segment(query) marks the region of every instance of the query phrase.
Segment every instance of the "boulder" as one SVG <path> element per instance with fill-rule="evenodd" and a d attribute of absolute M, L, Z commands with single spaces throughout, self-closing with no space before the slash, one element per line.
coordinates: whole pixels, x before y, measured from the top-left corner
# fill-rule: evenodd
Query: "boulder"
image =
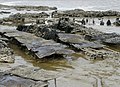
<path fill-rule="evenodd" d="M 58 24 L 57 25 L 57 29 L 62 30 L 60 31 L 65 31 L 65 33 L 71 33 L 72 29 L 73 31 L 73 26 L 71 25 L 70 20 L 69 18 L 60 18 Z"/>

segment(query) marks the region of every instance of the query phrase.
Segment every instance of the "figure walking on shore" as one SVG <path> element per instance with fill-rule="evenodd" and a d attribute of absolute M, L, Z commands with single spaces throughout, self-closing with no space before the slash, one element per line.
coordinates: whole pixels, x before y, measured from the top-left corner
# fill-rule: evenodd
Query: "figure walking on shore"
<path fill-rule="evenodd" d="M 106 24 L 108 25 L 106 26 L 111 26 L 111 21 L 109 19 Z"/>
<path fill-rule="evenodd" d="M 93 19 L 92 23 L 93 21 L 93 25 L 95 25 L 95 20 Z"/>
<path fill-rule="evenodd" d="M 88 23 L 88 19 L 86 19 L 86 23 Z"/>
<path fill-rule="evenodd" d="M 101 21 L 100 20 L 100 25 L 104 25 L 103 17 Z"/>

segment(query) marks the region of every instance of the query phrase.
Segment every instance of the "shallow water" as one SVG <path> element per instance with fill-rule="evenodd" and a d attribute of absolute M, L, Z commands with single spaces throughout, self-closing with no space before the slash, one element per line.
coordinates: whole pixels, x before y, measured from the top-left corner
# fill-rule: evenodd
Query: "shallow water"
<path fill-rule="evenodd" d="M 15 54 L 22 57 L 23 59 L 24 57 L 24 61 L 26 61 L 28 63 L 32 64 L 32 66 L 37 67 L 39 67 L 46 70 L 54 70 L 52 71 L 63 70 L 61 69 L 65 70 L 63 69 L 68 68 L 73 69 L 73 67 L 69 64 L 67 60 L 62 58 L 60 59 L 36 59 L 30 55 L 29 55 L 22 50 L 16 45 L 11 44 L 9 45 L 11 49 L 12 48 L 14 50 Z"/>
<path fill-rule="evenodd" d="M 76 76 L 74 77 L 75 76 L 67 77 L 62 77 L 57 79 L 57 84 L 58 86 L 56 87 L 79 87 L 85 83 L 83 83 L 79 82 L 81 81 L 79 77 L 79 73 L 84 73 L 82 69 L 88 67 L 88 70 L 92 67 L 90 66 L 91 62 L 80 57 L 80 55 L 75 54 L 75 56 L 79 57 L 73 60 L 61 59 L 57 60 L 59 59 L 51 60 L 46 60 L 42 61 L 44 60 L 35 59 L 29 55 L 25 54 L 20 48 L 15 45 L 11 44 L 10 46 L 14 51 L 16 55 L 16 62 L 13 64 L 11 64 L 11 67 L 20 65 L 24 65 L 38 67 L 42 69 L 54 71 L 59 72 L 65 74 L 63 73 L 68 73 L 68 74 L 70 73 L 69 70 L 72 70 L 72 73 Z M 118 27 L 113 26 L 109 26 L 109 27 L 105 25 L 106 26 L 101 26 L 100 27 L 98 18 L 94 18 L 95 22 L 96 20 L 96 24 L 95 25 L 91 25 L 91 22 L 93 19 L 90 19 L 90 24 L 86 25 L 89 27 L 92 27 L 100 31 L 108 33 L 112 33 L 114 32 L 120 34 L 120 30 L 119 30 L 120 28 Z M 13 29 L 13 27 L 5 26 L 0 26 L 1 29 L 7 29 L 5 28 L 12 29 Z M 48 87 L 54 87 L 54 82 L 52 81 L 50 81 L 50 86 Z M 118 49 L 114 47 L 111 49 L 118 51 L 120 51 L 120 49 Z M 115 22 L 115 18 L 111 18 L 112 23 L 114 20 Z M 105 21 L 109 18 L 105 18 L 104 21 L 107 22 Z M 87 87 L 91 87 L 89 86 L 84 86 Z M 6 64 L 5 68 L 7 66 Z M 102 86 L 97 86 L 100 87 Z M 18 0 L 14 0 L 16 1 Z M 96 67 L 95 65 L 94 67 Z M 15 30 L 15 27 L 14 28 Z"/>
<path fill-rule="evenodd" d="M 0 3 L 6 5 L 35 5 L 39 6 L 37 5 L 42 6 L 54 6 L 59 8 L 57 9 L 63 10 L 67 9 L 71 9 L 78 8 L 86 10 L 115 10 L 120 11 L 120 0 L 0 0 Z"/>
<path fill-rule="evenodd" d="M 104 64 L 99 66 L 99 64 L 98 65 L 93 63 L 100 63 L 98 61 L 96 62 L 91 62 L 87 60 L 86 60 L 78 54 L 75 54 L 75 56 L 78 57 L 72 60 L 62 59 L 49 60 L 48 58 L 48 60 L 44 60 L 34 59 L 34 57 L 32 57 L 24 52 L 17 46 L 12 44 L 8 45 L 13 49 L 16 56 L 16 58 L 14 59 L 16 59 L 14 64 L 10 64 L 10 66 L 9 67 L 6 65 L 2 66 L 0 63 L 1 66 L 0 67 L 1 69 L 6 67 L 7 68 L 16 67 L 17 66 L 22 65 L 38 67 L 42 69 L 47 70 L 53 71 L 61 73 L 62 76 L 58 78 L 57 79 L 57 87 L 81 87 L 82 84 L 82 87 L 94 87 L 90 84 L 94 83 L 90 80 L 95 78 L 92 77 L 91 79 L 87 78 L 86 74 L 87 75 L 89 75 L 89 73 L 95 73 L 100 67 L 101 73 L 103 68 L 103 70 L 106 70 L 109 72 L 111 72 L 111 66 L 107 66 L 107 68 L 107 70 L 106 68 L 106 67 L 101 67 L 105 65 Z M 96 87 L 102 87 L 100 81 L 99 77 L 95 77 L 98 81 L 98 86 Z M 49 87 L 54 87 L 54 81 L 52 80 L 51 79 Z M 3 29 L 9 28 L 9 27 L 10 26 L 1 26 L 2 30 Z M 120 49 L 116 50 L 119 51 L 120 51 Z M 12 27 L 10 27 L 10 29 L 12 29 Z M 105 27 L 107 26 L 102 26 Z M 110 71 L 109 70 L 110 68 Z"/>

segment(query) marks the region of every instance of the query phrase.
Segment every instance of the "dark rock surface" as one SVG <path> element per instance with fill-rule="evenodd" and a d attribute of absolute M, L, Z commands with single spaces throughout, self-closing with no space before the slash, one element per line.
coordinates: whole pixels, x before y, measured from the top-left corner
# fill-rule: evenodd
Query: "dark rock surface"
<path fill-rule="evenodd" d="M 46 11 L 53 10 L 57 10 L 57 8 L 56 7 L 42 6 L 12 6 L 4 5 L 0 4 L 0 8 L 4 8 L 15 9 L 19 11 L 27 10 L 28 11 L 32 10 L 37 11 Z"/>
<path fill-rule="evenodd" d="M 62 55 L 60 56 L 65 55 L 70 55 L 75 52 L 71 50 L 64 48 L 67 47 L 63 45 L 55 42 L 51 40 L 46 40 L 42 38 L 38 37 L 35 36 L 29 33 L 19 31 L 15 30 L 11 31 L 11 32 L 3 30 L 4 31 L 0 31 L 3 33 L 6 32 L 4 35 L 9 38 L 10 38 L 14 39 L 12 40 L 17 42 L 14 43 L 20 43 L 17 45 L 19 45 L 25 48 L 29 51 L 33 53 L 33 55 L 37 57 L 38 58 L 43 58 L 54 55 Z M 61 52 L 62 51 L 64 52 Z"/>
<path fill-rule="evenodd" d="M 44 87 L 48 85 L 47 83 L 40 81 L 35 81 L 35 80 L 22 77 L 13 75 L 11 75 L 7 74 L 9 75 L 4 75 L 0 76 L 0 85 L 3 85 L 0 87 Z"/>
<path fill-rule="evenodd" d="M 65 16 L 72 17 L 98 17 L 111 16 L 119 16 L 120 12 L 110 10 L 108 11 L 85 11 L 81 9 L 76 9 L 74 10 L 60 11 L 54 12 L 54 17 L 61 17 Z"/>
<path fill-rule="evenodd" d="M 17 28 L 18 30 L 27 32 L 32 33 L 36 35 L 37 32 L 37 36 L 39 33 L 39 37 L 43 37 L 45 39 L 52 39 L 58 42 L 66 45 L 70 47 L 71 49 L 71 47 L 76 51 L 81 51 L 86 55 L 90 54 L 89 55 L 88 57 L 87 55 L 87 59 L 97 59 L 99 57 L 102 59 L 106 58 L 105 57 L 109 55 L 110 56 L 109 54 L 107 55 L 107 53 L 110 53 L 108 52 L 112 53 L 112 51 L 106 50 L 106 45 L 103 45 L 107 39 L 116 38 L 116 37 L 120 37 L 120 35 L 113 33 L 109 33 L 111 34 L 101 32 L 96 30 L 92 28 L 88 28 L 84 26 L 74 23 L 73 22 L 68 19 L 70 18 L 60 18 L 58 21 L 58 23 L 54 24 L 51 26 L 42 25 L 42 26 L 40 25 L 35 27 L 35 25 L 32 26 L 35 28 L 29 28 L 29 25 L 28 28 Z M 44 48 L 44 51 L 49 53 L 50 52 L 48 51 L 52 49 Z M 52 31 L 56 31 L 55 34 L 55 35 L 51 33 L 52 34 L 49 34 L 47 33 Z M 105 53 L 104 58 L 103 56 L 98 56 L 101 55 L 104 53 Z M 48 37 L 48 38 L 47 38 L 44 37 L 45 33 Z M 66 29 L 70 30 L 70 32 L 66 32 Z M 52 55 L 54 53 L 53 49 L 52 51 Z M 65 26 L 68 25 L 69 25 L 69 28 Z M 52 37 L 53 35 L 54 39 L 53 38 L 49 38 L 50 37 Z M 66 24 L 63 22 L 67 22 L 67 24 Z M 114 51 L 113 54 L 110 55 L 114 55 Z M 72 29 L 70 28 L 71 26 L 72 28 Z M 58 53 L 60 51 L 59 49 Z M 93 52 L 91 51 L 94 50 Z M 40 49 L 42 49 L 41 47 Z M 40 56 L 42 56 L 41 54 Z M 31 31 L 33 32 L 30 32 Z M 49 50 L 46 50 L 47 49 Z M 86 50 L 87 49 L 89 50 Z M 115 54 L 116 56 L 116 53 Z"/>

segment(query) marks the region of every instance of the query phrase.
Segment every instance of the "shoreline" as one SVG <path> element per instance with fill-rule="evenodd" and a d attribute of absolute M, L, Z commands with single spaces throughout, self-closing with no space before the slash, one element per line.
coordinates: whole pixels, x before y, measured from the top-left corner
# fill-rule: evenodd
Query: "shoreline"
<path fill-rule="evenodd" d="M 112 11 L 107 11 L 103 12 L 99 11 L 85 11 L 81 9 L 62 11 L 56 11 L 58 8 L 42 6 L 36 7 L 32 6 L 11 6 L 10 10 L 11 9 L 16 9 L 15 11 L 19 12 L 27 10 L 28 13 L 23 13 L 25 14 L 20 13 L 14 14 L 6 12 L 8 9 L 2 12 L 1 15 L 7 14 L 11 16 L 4 18 L 0 20 L 2 27 L 0 25 L 0 47 L 5 51 L 3 54 L 7 52 L 8 57 L 2 56 L 2 51 L 0 54 L 2 60 L 0 64 L 1 70 L 0 78 L 6 78 L 2 80 L 2 85 L 6 86 L 5 80 L 12 82 L 11 81 L 20 86 L 31 85 L 31 87 L 54 87 L 54 85 L 57 85 L 57 87 L 74 87 L 75 84 L 78 87 L 114 87 L 120 85 L 120 58 L 120 34 L 112 33 L 106 33 L 101 31 L 94 28 L 89 28 L 81 23 L 81 19 L 77 21 L 72 18 L 78 19 L 76 18 L 85 18 L 87 15 L 87 18 L 96 18 L 96 22 L 99 21 L 98 18 L 109 17 L 120 17 L 120 12 Z M 42 11 L 38 13 L 30 13 L 31 10 Z M 49 13 L 43 12 L 47 10 L 48 11 L 53 10 Z M 10 28 L 9 26 L 5 27 L 5 25 L 15 26 Z M 13 84 L 7 83 L 12 87 L 15 85 Z M 23 85 L 24 81 L 28 82 L 29 84 L 25 83 Z M 12 58 L 12 55 L 16 57 Z M 8 75 L 4 75 L 4 73 L 7 74 Z M 29 82 L 32 80 L 32 83 Z M 6 6 L 2 6 L 5 8 Z M 4 49 L 7 48 L 7 50 Z M 5 65 L 8 64 L 8 66 Z M 1 87 L 1 82 L 0 85 Z M 55 84 L 54 83 L 55 80 Z"/>

